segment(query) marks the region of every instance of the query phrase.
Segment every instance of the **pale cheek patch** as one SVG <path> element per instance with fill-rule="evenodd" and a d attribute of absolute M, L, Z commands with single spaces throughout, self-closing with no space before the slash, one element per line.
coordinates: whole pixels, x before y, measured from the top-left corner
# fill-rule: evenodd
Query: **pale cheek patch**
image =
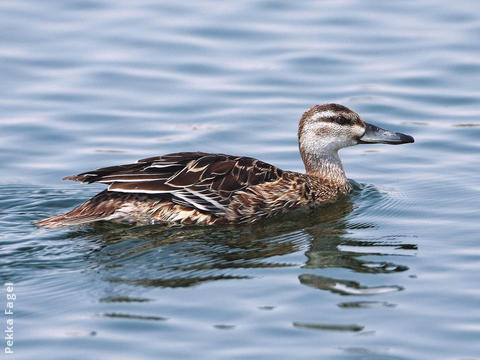
<path fill-rule="evenodd" d="M 339 136 L 344 132 L 343 127 L 335 123 L 329 122 L 315 122 L 311 123 L 306 123 L 303 128 L 302 134 L 305 138 L 309 138 L 319 134 L 332 137 L 335 136 Z"/>
<path fill-rule="evenodd" d="M 341 133 L 340 126 L 334 123 L 318 122 L 312 123 L 307 123 L 303 128 L 302 134 L 300 139 L 301 145 L 307 152 L 318 152 L 319 149 L 326 148 L 333 145 L 337 140 Z"/>
<path fill-rule="evenodd" d="M 363 136 L 363 135 L 365 132 L 365 128 L 358 125 L 354 125 L 351 129 L 350 135 L 351 133 L 352 138 L 357 138 Z"/>

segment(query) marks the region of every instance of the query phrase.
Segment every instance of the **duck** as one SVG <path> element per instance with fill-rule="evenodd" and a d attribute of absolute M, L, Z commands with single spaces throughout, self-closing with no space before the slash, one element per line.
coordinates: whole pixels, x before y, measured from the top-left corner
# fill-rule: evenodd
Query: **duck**
<path fill-rule="evenodd" d="M 63 179 L 91 183 L 100 183 L 108 185 L 106 189 L 67 213 L 37 221 L 35 225 L 51 228 L 80 225 L 103 221 L 140 225 L 163 223 L 173 225 L 207 225 L 237 223 L 251 223 L 299 208 L 311 208 L 336 201 L 350 192 L 353 188 L 347 178 L 338 153 L 340 149 L 361 144 L 387 144 L 396 145 L 415 142 L 411 135 L 389 131 L 365 122 L 356 112 L 342 105 L 332 103 L 313 106 L 303 113 L 299 121 L 298 132 L 299 151 L 305 167 L 305 173 L 285 170 L 252 157 L 200 152 L 181 152 L 146 158 L 130 164 L 106 167 L 67 177 Z"/>

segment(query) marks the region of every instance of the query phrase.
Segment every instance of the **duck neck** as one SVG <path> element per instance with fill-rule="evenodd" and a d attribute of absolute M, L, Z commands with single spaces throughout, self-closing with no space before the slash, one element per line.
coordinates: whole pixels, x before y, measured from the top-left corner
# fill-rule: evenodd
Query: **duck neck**
<path fill-rule="evenodd" d="M 328 151 L 310 152 L 302 151 L 304 149 L 301 149 L 301 154 L 308 175 L 316 176 L 322 178 L 332 181 L 340 187 L 346 186 L 348 182 L 345 172 L 338 154 L 338 150 Z"/>

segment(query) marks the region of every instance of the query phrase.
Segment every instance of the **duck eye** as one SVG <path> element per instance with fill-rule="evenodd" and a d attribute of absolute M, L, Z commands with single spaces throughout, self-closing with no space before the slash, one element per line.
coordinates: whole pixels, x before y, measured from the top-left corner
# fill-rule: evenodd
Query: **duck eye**
<path fill-rule="evenodd" d="M 336 119 L 336 122 L 340 125 L 348 125 L 350 122 L 347 118 L 342 115 L 338 115 Z"/>

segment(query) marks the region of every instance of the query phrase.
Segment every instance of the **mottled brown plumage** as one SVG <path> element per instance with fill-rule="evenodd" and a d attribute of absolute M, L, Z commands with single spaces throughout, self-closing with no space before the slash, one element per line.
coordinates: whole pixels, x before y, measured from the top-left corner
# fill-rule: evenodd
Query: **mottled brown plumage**
<path fill-rule="evenodd" d="M 143 159 L 136 163 L 103 168 L 68 177 L 64 179 L 91 183 L 96 182 L 108 184 L 108 188 L 68 213 L 39 221 L 37 225 L 49 227 L 76 225 L 102 220 L 139 224 L 165 223 L 188 224 L 209 224 L 251 222 L 303 206 L 314 206 L 332 201 L 349 192 L 351 188 L 337 154 L 339 148 L 359 143 L 366 135 L 366 125 L 356 113 L 341 105 L 329 104 L 313 107 L 302 115 L 299 127 L 299 139 L 300 151 L 306 167 L 306 174 L 282 170 L 274 166 L 250 157 L 194 152 L 177 153 Z"/>

